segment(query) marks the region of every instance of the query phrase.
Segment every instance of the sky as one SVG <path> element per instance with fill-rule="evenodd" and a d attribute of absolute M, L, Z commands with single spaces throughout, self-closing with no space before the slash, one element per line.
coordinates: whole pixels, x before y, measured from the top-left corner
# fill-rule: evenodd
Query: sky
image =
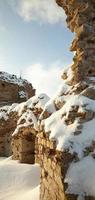
<path fill-rule="evenodd" d="M 55 0 L 0 0 L 0 71 L 6 71 L 10 73 L 20 75 L 21 73 L 22 78 L 25 78 L 29 80 L 37 90 L 37 93 L 41 93 L 44 92 L 49 94 L 50 96 L 54 94 L 58 88 L 58 87 L 62 81 L 60 77 L 60 74 L 63 68 L 69 67 L 72 61 L 73 54 L 69 50 L 70 45 L 73 38 L 73 34 L 67 29 L 65 21 L 66 17 L 62 8 L 61 8 L 56 4 Z"/>

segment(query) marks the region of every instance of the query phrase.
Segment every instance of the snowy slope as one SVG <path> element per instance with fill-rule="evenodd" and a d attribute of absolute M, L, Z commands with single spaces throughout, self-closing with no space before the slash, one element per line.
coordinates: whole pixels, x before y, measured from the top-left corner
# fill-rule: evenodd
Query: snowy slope
<path fill-rule="evenodd" d="M 40 169 L 39 165 L 35 164 L 37 165 L 20 164 L 16 161 L 12 161 L 9 157 L 8 159 L 0 158 L 0 200 L 39 200 L 39 192 L 40 174 Z"/>

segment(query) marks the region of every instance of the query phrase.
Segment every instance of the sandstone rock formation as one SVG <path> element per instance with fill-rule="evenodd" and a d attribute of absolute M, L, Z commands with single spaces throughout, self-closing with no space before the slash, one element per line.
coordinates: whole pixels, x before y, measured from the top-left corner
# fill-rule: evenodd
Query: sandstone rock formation
<path fill-rule="evenodd" d="M 35 88 L 34 90 L 32 84 L 25 80 L 20 78 L 18 78 L 14 75 L 11 75 L 5 72 L 0 72 L 0 106 L 14 103 L 18 102 L 22 102 L 25 101 L 31 97 L 35 95 Z"/>

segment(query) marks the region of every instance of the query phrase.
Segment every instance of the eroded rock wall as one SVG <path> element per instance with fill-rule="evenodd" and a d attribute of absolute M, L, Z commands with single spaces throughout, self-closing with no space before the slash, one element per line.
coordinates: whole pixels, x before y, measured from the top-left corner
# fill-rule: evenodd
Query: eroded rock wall
<path fill-rule="evenodd" d="M 20 129 L 19 130 L 18 134 L 13 137 L 12 138 L 12 159 L 17 160 L 18 160 L 22 163 L 26 163 L 33 164 L 35 163 L 35 144 L 37 132 L 31 127 L 23 127 Z"/>
<path fill-rule="evenodd" d="M 85 1 L 79 0 L 56 0 L 57 3 L 64 9 L 67 16 L 67 19 L 66 19 L 68 27 L 73 32 L 75 32 L 75 37 L 74 41 L 73 41 L 70 49 L 75 52 L 75 54 L 73 60 L 74 62 L 71 68 L 73 72 L 73 76 L 71 82 L 70 80 L 70 84 L 74 84 L 73 85 L 79 82 L 82 82 L 83 85 L 85 83 L 82 81 L 85 81 L 87 85 L 95 83 L 95 55 L 94 57 L 95 53 L 95 1 L 91 0 L 83 0 Z M 66 78 L 66 76 L 63 77 Z"/>
<path fill-rule="evenodd" d="M 65 190 L 66 188 L 66 184 L 64 184 L 64 180 L 66 172 L 70 162 L 72 161 L 73 157 L 67 152 L 64 153 L 56 150 L 56 142 L 55 140 L 51 140 L 49 139 L 49 135 L 44 133 L 45 132 L 42 132 L 37 135 L 38 145 L 38 151 L 36 154 L 36 158 L 37 162 L 39 161 L 41 168 L 41 172 L 40 191 L 40 199 L 43 200 L 66 200 Z"/>
<path fill-rule="evenodd" d="M 40 95 L 32 97 L 28 101 L 21 103 L 17 104 L 13 104 L 10 106 L 4 106 L 0 108 L 0 156 L 8 156 L 13 155 L 12 158 L 20 161 L 21 162 L 28 163 L 32 163 L 32 165 L 35 161 L 35 151 L 36 141 L 36 137 L 39 131 L 39 127 L 38 120 L 40 116 L 43 111 L 45 103 L 49 100 L 49 97 L 48 96 L 44 94 L 40 94 Z"/>
<path fill-rule="evenodd" d="M 11 139 L 12 141 L 12 134 L 14 131 L 17 125 L 17 120 L 18 118 L 17 113 L 11 113 L 9 118 L 6 120 L 4 118 L 0 119 L 0 156 L 11 156 L 12 154 Z"/>
<path fill-rule="evenodd" d="M 95 0 L 56 0 L 59 6 L 60 6 L 64 9 L 67 16 L 67 20 L 68 28 L 73 32 L 75 32 L 75 38 L 73 42 L 71 47 L 71 51 L 75 51 L 73 60 L 74 62 L 70 69 L 64 72 L 62 76 L 64 83 L 68 85 L 69 89 L 66 85 L 62 88 L 60 93 L 55 100 L 57 111 L 47 120 L 42 129 L 43 129 L 42 134 L 40 133 L 38 137 L 39 151 L 38 155 L 41 161 L 41 168 L 42 166 L 41 175 L 40 200 L 48 200 L 52 199 L 61 200 L 78 200 L 80 199 L 85 200 L 95 200 L 95 194 L 91 190 L 91 185 L 95 179 L 92 171 L 92 180 L 91 184 L 87 182 L 87 172 L 84 168 L 86 159 L 90 160 L 95 163 L 94 151 L 95 147 L 94 139 L 95 127 L 95 86 Z M 71 165 L 80 167 L 76 174 L 71 169 Z M 53 136 L 56 141 L 56 145 L 51 148 L 51 143 Z M 92 166 L 90 162 L 87 169 L 89 172 Z M 68 172 L 68 170 L 72 172 L 70 175 Z M 80 165 L 83 161 L 84 165 Z M 82 176 L 85 176 L 83 181 Z M 91 138 L 91 134 L 94 136 Z M 87 184 L 89 185 L 87 190 Z"/>

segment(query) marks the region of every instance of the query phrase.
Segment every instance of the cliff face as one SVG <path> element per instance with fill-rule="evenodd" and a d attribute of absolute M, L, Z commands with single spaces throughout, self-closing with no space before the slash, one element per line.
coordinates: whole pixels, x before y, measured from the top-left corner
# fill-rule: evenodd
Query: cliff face
<path fill-rule="evenodd" d="M 20 78 L 18 78 L 14 75 L 10 75 L 10 74 L 4 72 L 0 72 L 0 104 L 1 106 L 4 105 L 13 103 L 26 101 L 26 100 L 35 95 L 35 88 L 34 90 L 32 84 L 27 81 Z"/>

